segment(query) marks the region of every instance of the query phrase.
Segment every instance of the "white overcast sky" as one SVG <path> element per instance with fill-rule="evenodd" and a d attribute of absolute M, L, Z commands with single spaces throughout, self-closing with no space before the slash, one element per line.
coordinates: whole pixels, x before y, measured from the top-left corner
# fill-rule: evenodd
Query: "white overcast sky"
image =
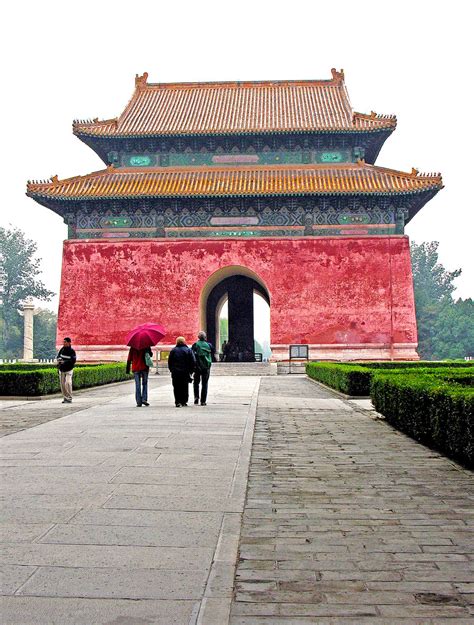
<path fill-rule="evenodd" d="M 38 255 L 42 260 L 43 280 L 52 291 L 59 292 L 62 242 L 68 235 L 60 217 L 25 196 L 26 181 L 58 174 L 60 178 L 86 174 L 104 167 L 98 155 L 72 135 L 71 124 L 74 118 L 110 118 L 121 114 L 133 91 L 135 73 L 149 72 L 149 82 L 330 78 L 330 67 L 344 70 L 353 110 L 397 115 L 399 125 L 382 150 L 376 164 L 409 172 L 414 165 L 422 172 L 442 172 L 445 188 L 421 210 L 406 230 L 413 241 L 439 241 L 440 260 L 448 269 L 463 268 L 455 296 L 474 297 L 474 267 L 472 251 L 474 174 L 472 71 L 472 19 L 467 2 L 461 0 L 392 2 L 366 0 L 210 1 L 98 1 L 64 2 L 46 1 L 33 3 L 17 2 L 2 9 L 1 57 L 2 61 L 1 225 L 19 227 L 38 243 Z"/>

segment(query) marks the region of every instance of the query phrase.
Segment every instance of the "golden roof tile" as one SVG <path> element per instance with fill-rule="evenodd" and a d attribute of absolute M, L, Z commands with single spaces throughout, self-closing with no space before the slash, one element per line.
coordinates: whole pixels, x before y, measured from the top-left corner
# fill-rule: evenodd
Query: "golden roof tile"
<path fill-rule="evenodd" d="M 134 93 L 123 113 L 116 119 L 102 121 L 94 120 L 76 120 L 73 124 L 74 134 L 107 137 L 169 136 L 178 135 L 208 135 L 307 132 L 363 132 L 381 130 L 393 130 L 396 125 L 396 116 L 366 115 L 352 111 L 344 81 L 344 74 L 333 69 L 330 80 L 238 82 L 178 83 L 147 83 L 147 74 L 136 77 Z"/>
<path fill-rule="evenodd" d="M 362 161 L 355 164 L 319 165 L 281 165 L 242 167 L 212 167 L 150 168 L 117 168 L 109 167 L 105 170 L 60 181 L 55 177 L 50 181 L 28 183 L 27 194 L 35 198 L 47 198 L 61 200 L 101 199 L 142 197 L 207 197 L 291 195 L 350 194 L 410 194 L 431 190 L 437 191 L 443 187 L 441 174 L 420 174 L 414 169 L 411 174 L 367 164 Z"/>

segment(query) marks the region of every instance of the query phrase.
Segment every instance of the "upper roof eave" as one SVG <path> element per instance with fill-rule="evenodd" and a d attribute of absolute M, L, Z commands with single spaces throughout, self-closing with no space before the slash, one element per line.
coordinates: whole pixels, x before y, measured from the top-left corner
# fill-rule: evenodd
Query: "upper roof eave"
<path fill-rule="evenodd" d="M 177 133 L 144 133 L 124 134 L 116 133 L 112 134 L 98 133 L 89 131 L 85 128 L 74 128 L 74 134 L 79 137 L 88 137 L 100 140 L 105 140 L 116 139 L 121 140 L 154 138 L 159 139 L 173 138 L 215 137 L 245 136 L 292 135 L 335 135 L 339 134 L 343 135 L 356 134 L 354 135 L 387 133 L 389 134 L 395 130 L 396 125 L 386 125 L 388 126 L 358 128 L 356 127 L 351 127 L 340 129 L 333 129 L 329 128 L 325 129 L 303 130 L 299 129 L 279 130 L 248 130 L 212 132 L 212 131 Z"/>
<path fill-rule="evenodd" d="M 122 114 L 117 118 L 110 120 L 76 120 L 73 124 L 73 132 L 79 136 L 130 138 L 153 137 L 219 136 L 259 134 L 288 134 L 302 132 L 371 132 L 396 127 L 396 117 L 372 114 L 368 115 L 352 111 L 344 80 L 344 73 L 332 68 L 332 79 L 322 80 L 246 81 L 191 83 L 147 83 L 148 73 L 136 77 L 134 92 Z"/>

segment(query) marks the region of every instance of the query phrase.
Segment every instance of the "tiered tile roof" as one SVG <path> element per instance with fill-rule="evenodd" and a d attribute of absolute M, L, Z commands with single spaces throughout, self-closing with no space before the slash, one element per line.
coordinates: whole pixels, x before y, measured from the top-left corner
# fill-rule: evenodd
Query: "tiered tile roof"
<path fill-rule="evenodd" d="M 353 112 L 344 83 L 344 74 L 333 69 L 331 80 L 241 82 L 173 83 L 152 84 L 147 82 L 148 75 L 137 76 L 135 92 L 121 116 L 111 120 L 74 121 L 73 132 L 80 136 L 115 137 L 134 137 L 253 134 L 259 133 L 338 132 L 355 132 L 392 131 L 396 125 L 396 116 L 367 115 Z"/>
<path fill-rule="evenodd" d="M 370 165 L 361 161 L 355 164 L 349 163 L 333 165 L 275 165 L 269 166 L 233 167 L 129 168 L 115 168 L 111 166 L 105 170 L 60 181 L 55 175 L 49 182 L 28 182 L 27 194 L 35 199 L 46 198 L 61 200 L 102 199 L 116 199 L 144 197 L 215 197 L 296 195 L 411 194 L 427 191 L 437 191 L 442 188 L 441 174 L 419 174 L 417 170 L 407 173 Z"/>

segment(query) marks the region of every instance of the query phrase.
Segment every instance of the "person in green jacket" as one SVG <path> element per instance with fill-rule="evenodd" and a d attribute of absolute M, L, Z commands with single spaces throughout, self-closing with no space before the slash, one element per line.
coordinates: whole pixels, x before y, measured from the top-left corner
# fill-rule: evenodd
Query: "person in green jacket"
<path fill-rule="evenodd" d="M 192 345 L 192 349 L 195 359 L 195 367 L 193 383 L 194 395 L 194 404 L 197 405 L 200 399 L 201 406 L 205 406 L 207 398 L 208 384 L 212 362 L 212 355 L 213 349 L 211 344 L 206 339 L 206 334 L 203 330 L 198 333 L 198 341 Z M 200 383 L 201 385 L 201 394 L 200 391 Z"/>

